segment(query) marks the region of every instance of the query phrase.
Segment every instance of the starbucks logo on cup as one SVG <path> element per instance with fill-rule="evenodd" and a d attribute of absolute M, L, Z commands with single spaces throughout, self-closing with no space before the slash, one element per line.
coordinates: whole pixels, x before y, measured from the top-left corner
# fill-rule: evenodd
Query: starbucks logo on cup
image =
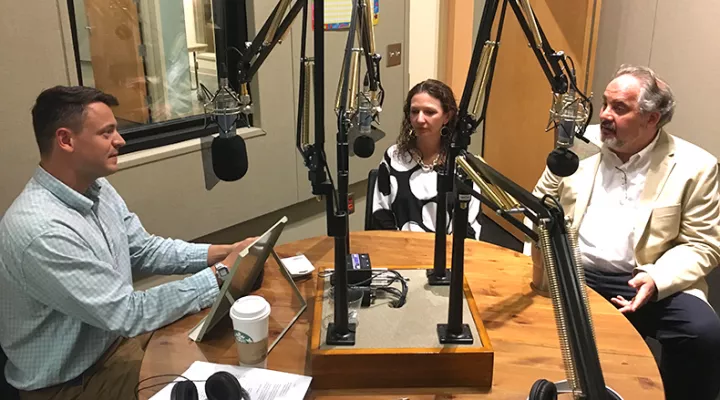
<path fill-rule="evenodd" d="M 234 333 L 235 338 L 237 342 L 242 343 L 254 343 L 254 340 L 248 335 L 242 332 L 235 330 Z"/>

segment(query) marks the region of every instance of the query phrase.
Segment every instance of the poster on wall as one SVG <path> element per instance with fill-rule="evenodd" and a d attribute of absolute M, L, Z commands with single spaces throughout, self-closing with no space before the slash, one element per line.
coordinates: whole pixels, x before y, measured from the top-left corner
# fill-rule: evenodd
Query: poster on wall
<path fill-rule="evenodd" d="M 324 5 L 324 27 L 325 31 L 348 29 L 350 24 L 352 9 L 354 0 L 325 0 Z M 373 0 L 373 25 L 377 25 L 379 18 L 379 0 Z M 314 2 L 313 4 L 313 16 L 314 14 Z"/>

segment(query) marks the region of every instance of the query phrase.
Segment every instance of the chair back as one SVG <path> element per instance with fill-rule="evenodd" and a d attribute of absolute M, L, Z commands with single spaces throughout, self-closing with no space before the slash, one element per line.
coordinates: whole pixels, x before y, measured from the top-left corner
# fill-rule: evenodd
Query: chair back
<path fill-rule="evenodd" d="M 378 174 L 378 169 L 371 169 L 369 172 L 368 177 L 366 198 L 365 213 L 365 230 L 372 230 L 372 212 L 374 196 L 374 192 Z"/>

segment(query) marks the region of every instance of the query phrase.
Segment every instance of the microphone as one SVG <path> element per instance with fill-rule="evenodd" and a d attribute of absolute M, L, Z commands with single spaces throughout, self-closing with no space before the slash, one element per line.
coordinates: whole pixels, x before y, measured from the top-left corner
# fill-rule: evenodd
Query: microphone
<path fill-rule="evenodd" d="M 362 158 L 367 158 L 373 155 L 375 146 L 374 142 L 370 136 L 371 130 L 371 124 L 373 117 L 370 100 L 368 97 L 369 93 L 366 91 L 360 94 L 359 105 L 358 109 L 357 120 L 359 135 L 353 142 L 353 149 L 356 155 Z"/>
<path fill-rule="evenodd" d="M 224 181 L 235 181 L 241 179 L 248 171 L 248 159 L 246 145 L 244 139 L 236 134 L 237 121 L 245 108 L 241 104 L 240 100 L 233 90 L 228 86 L 227 78 L 220 78 L 220 87 L 212 99 L 206 106 L 206 111 L 217 124 L 219 135 L 212 140 L 211 150 L 213 171 L 217 178 Z"/>
<path fill-rule="evenodd" d="M 372 125 L 373 120 L 380 111 L 382 107 L 374 105 L 375 93 L 369 90 L 368 78 L 367 75 L 364 84 L 363 92 L 359 93 L 357 120 L 357 132 L 358 136 L 353 140 L 353 152 L 358 156 L 362 158 L 370 158 L 374 152 L 375 146 L 375 142 L 385 136 L 384 133 Z"/>
<path fill-rule="evenodd" d="M 573 146 L 575 136 L 582 135 L 582 129 L 588 117 L 588 112 L 584 105 L 576 95 L 574 88 L 570 86 L 565 94 L 553 94 L 553 104 L 550 110 L 550 116 L 551 122 L 555 121 L 556 137 L 556 147 L 548 156 L 546 162 L 548 167 L 553 174 L 562 177 L 566 177 L 571 175 L 577 171 L 579 164 L 579 157 L 569 149 Z"/>

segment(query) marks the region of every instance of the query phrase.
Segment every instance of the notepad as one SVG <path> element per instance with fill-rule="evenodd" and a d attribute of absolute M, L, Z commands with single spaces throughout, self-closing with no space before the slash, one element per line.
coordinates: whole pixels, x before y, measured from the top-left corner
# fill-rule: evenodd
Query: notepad
<path fill-rule="evenodd" d="M 315 268 L 305 255 L 298 255 L 291 257 L 283 258 L 282 262 L 292 277 L 299 277 L 304 276 L 311 273 Z"/>
<path fill-rule="evenodd" d="M 249 393 L 251 400 L 301 400 L 305 398 L 311 382 L 311 377 L 259 368 L 253 368 L 196 361 L 183 373 L 184 377 L 194 381 L 205 380 L 216 372 L 221 371 L 228 372 L 237 377 L 242 387 Z M 169 400 L 174 383 L 171 383 L 156 394 L 149 400 Z M 199 395 L 199 400 L 207 400 L 204 382 L 195 382 Z M 151 385 L 156 381 L 147 381 L 140 386 Z M 175 382 L 183 380 L 183 378 L 177 378 Z"/>

